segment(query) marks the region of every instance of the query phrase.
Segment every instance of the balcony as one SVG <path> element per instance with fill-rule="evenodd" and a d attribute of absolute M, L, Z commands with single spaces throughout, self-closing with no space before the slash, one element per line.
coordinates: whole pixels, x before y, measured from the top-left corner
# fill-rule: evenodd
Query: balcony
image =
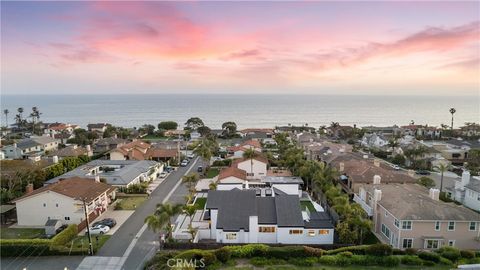
<path fill-rule="evenodd" d="M 373 215 L 373 211 L 372 207 L 371 207 L 356 194 L 354 194 L 354 196 L 353 201 L 357 203 L 362 207 L 369 217 L 371 217 Z"/>

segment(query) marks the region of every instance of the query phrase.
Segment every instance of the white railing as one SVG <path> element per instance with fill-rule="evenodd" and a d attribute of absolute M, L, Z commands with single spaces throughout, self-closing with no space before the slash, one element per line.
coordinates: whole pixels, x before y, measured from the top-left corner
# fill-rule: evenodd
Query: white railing
<path fill-rule="evenodd" d="M 372 207 L 371 207 L 356 194 L 354 194 L 354 196 L 353 201 L 357 203 L 364 209 L 368 216 L 372 216 L 373 215 L 373 211 Z"/>

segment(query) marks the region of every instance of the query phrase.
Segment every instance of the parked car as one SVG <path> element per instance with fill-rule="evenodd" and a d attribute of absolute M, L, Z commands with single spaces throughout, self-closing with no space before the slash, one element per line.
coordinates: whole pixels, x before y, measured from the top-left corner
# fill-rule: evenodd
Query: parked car
<path fill-rule="evenodd" d="M 167 177 L 168 173 L 164 171 L 165 172 L 160 173 L 159 177 L 163 179 L 163 178 Z"/>
<path fill-rule="evenodd" d="M 183 160 L 180 165 L 180 166 L 185 167 L 188 165 L 188 160 Z"/>
<path fill-rule="evenodd" d="M 431 173 L 429 171 L 425 170 L 417 170 L 416 173 L 418 175 L 430 175 Z"/>
<path fill-rule="evenodd" d="M 187 157 L 188 159 L 192 159 L 196 156 L 192 153 L 190 154 L 188 154 Z"/>
<path fill-rule="evenodd" d="M 100 225 L 104 225 L 110 227 L 108 228 L 112 228 L 117 224 L 115 219 L 111 218 L 106 218 L 98 222 Z"/>
<path fill-rule="evenodd" d="M 59 228 L 56 229 L 56 234 L 57 234 L 61 232 L 67 228 L 69 226 L 66 224 L 61 225 Z"/>
<path fill-rule="evenodd" d="M 165 170 L 168 174 L 169 173 L 175 170 L 173 167 L 169 166 L 165 168 Z"/>
<path fill-rule="evenodd" d="M 103 234 L 107 233 L 110 229 L 111 228 L 105 225 L 99 224 L 90 228 L 90 234 L 93 235 Z M 88 232 L 87 230 L 86 235 Z"/>
<path fill-rule="evenodd" d="M 203 172 L 203 167 L 202 166 L 198 166 L 197 171 L 198 172 Z"/>
<path fill-rule="evenodd" d="M 400 167 L 397 165 L 391 165 L 392 168 L 396 170 L 400 170 Z"/>

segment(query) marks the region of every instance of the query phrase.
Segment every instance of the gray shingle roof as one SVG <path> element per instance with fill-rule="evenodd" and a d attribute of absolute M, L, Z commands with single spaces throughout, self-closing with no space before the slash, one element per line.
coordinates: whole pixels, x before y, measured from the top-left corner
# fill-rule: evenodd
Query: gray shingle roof
<path fill-rule="evenodd" d="M 58 141 L 48 136 L 43 136 L 41 137 L 34 137 L 22 140 L 17 143 L 17 147 L 23 150 L 29 148 L 36 146 L 40 146 L 46 144 Z"/>
<path fill-rule="evenodd" d="M 261 224 L 276 224 L 277 222 L 277 218 L 275 206 L 275 197 L 256 197 L 256 201 L 258 218 L 258 223 Z"/>
<path fill-rule="evenodd" d="M 256 209 L 255 190 L 249 190 L 244 191 L 235 189 L 228 191 L 209 191 L 206 207 L 212 209 L 219 209 L 219 212 L 217 220 L 217 228 L 226 231 L 235 231 L 242 230 L 249 231 L 249 216 L 253 216 L 256 215 Z"/>
<path fill-rule="evenodd" d="M 298 184 L 303 185 L 304 182 L 303 181 L 301 177 L 291 176 L 267 176 L 262 179 L 262 182 L 273 184 Z"/>
<path fill-rule="evenodd" d="M 471 178 L 469 184 L 465 185 L 466 186 L 464 187 L 469 189 L 480 193 L 480 181 L 475 179 Z"/>
<path fill-rule="evenodd" d="M 275 204 L 277 216 L 277 223 L 278 227 L 303 227 L 304 224 L 301 212 L 301 208 L 298 196 L 292 195 L 282 195 L 275 197 Z"/>

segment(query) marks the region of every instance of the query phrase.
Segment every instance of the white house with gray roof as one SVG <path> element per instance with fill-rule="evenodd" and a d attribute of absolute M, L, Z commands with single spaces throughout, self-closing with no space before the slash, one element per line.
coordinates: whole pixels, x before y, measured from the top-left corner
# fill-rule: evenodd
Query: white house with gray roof
<path fill-rule="evenodd" d="M 41 136 L 39 137 L 33 137 L 25 139 L 11 145 L 7 145 L 3 147 L 2 151 L 7 159 L 22 159 L 27 158 L 30 156 L 34 156 L 43 155 L 47 151 L 53 151 L 58 149 L 59 141 L 51 137 L 45 136 Z"/>
<path fill-rule="evenodd" d="M 289 195 L 277 190 L 270 197 L 260 196 L 253 189 L 245 190 L 235 189 L 231 190 L 219 190 L 209 191 L 204 213 L 204 219 L 211 227 L 198 232 L 202 239 L 212 239 L 220 243 L 270 243 L 293 244 L 332 244 L 334 237 L 334 227 L 330 218 L 325 212 L 311 212 L 307 209 L 302 211 L 299 197 L 295 195 Z"/>
<path fill-rule="evenodd" d="M 65 178 L 78 177 L 96 179 L 94 178 L 104 179 L 107 184 L 118 187 L 127 187 L 131 185 L 154 180 L 163 170 L 163 164 L 149 160 L 136 161 L 138 160 L 94 160 L 62 175 L 47 181 L 47 184 L 53 183 Z"/>
<path fill-rule="evenodd" d="M 464 170 L 460 181 L 456 181 L 454 187 L 447 188 L 447 194 L 449 194 L 451 198 L 461 203 L 467 207 L 480 212 L 480 177 L 472 177 L 469 171 Z"/>

